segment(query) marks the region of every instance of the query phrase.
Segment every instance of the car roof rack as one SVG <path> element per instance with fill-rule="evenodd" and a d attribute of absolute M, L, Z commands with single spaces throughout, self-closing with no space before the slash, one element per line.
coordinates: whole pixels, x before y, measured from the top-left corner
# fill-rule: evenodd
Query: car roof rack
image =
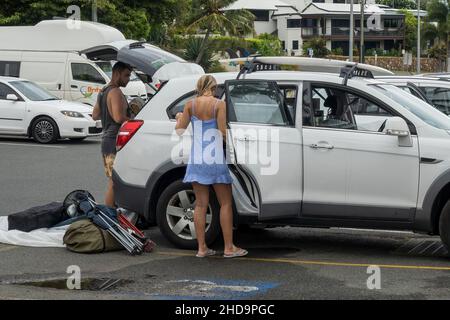
<path fill-rule="evenodd" d="M 284 56 L 276 57 L 254 56 L 249 57 L 223 60 L 223 62 L 234 63 L 241 65 L 241 69 L 237 79 L 244 75 L 252 73 L 256 71 L 265 71 L 280 70 L 280 65 L 300 66 L 300 70 L 312 72 L 339 73 L 344 79 L 344 84 L 347 84 L 348 78 L 357 77 L 374 78 L 374 74 L 382 76 L 394 75 L 394 73 L 381 67 L 353 62 L 320 58 L 298 57 L 290 57 Z"/>
<path fill-rule="evenodd" d="M 281 70 L 280 65 L 274 64 L 270 64 L 264 63 L 257 61 L 258 56 L 252 56 L 253 58 L 250 62 L 250 60 L 245 61 L 241 68 L 241 69 L 237 77 L 237 81 L 243 75 L 244 75 L 259 71 L 277 71 Z"/>
<path fill-rule="evenodd" d="M 343 85 L 347 85 L 348 79 L 355 77 L 374 78 L 374 77 L 371 71 L 366 69 L 360 69 L 357 64 L 356 64 L 352 66 L 348 66 L 341 68 L 340 75 L 340 77 L 344 78 L 343 83 Z"/>
<path fill-rule="evenodd" d="M 145 46 L 143 45 L 147 43 L 144 41 L 136 41 L 138 42 L 134 42 L 129 45 L 129 49 L 142 48 Z"/>

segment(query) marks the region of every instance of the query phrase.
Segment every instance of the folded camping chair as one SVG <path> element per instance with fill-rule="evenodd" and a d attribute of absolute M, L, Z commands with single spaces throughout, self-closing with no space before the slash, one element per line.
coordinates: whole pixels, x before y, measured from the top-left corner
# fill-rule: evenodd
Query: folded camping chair
<path fill-rule="evenodd" d="M 68 195 L 64 202 L 65 207 L 70 211 L 76 210 L 77 213 L 73 219 L 88 218 L 95 224 L 102 229 L 108 231 L 131 255 L 140 254 L 152 251 L 155 245 L 152 241 L 146 238 L 144 234 L 133 225 L 122 215 L 117 213 L 117 210 L 106 206 L 97 204 L 91 194 L 84 190 L 75 190 Z"/>

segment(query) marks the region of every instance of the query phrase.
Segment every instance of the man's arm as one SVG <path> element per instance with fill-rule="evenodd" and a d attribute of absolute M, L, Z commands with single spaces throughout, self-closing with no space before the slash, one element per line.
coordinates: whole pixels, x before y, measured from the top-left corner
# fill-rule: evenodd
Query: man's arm
<path fill-rule="evenodd" d="M 108 99 L 110 103 L 110 109 L 109 109 L 112 117 L 115 122 L 121 124 L 125 122 L 126 121 L 130 120 L 128 116 L 127 118 L 126 112 L 127 106 L 124 100 L 123 94 L 122 93 L 119 88 L 110 91 L 109 96 L 108 94 Z"/>
<path fill-rule="evenodd" d="M 93 110 L 92 116 L 93 120 L 95 120 L 96 121 L 101 119 L 101 114 L 100 110 L 99 103 L 97 102 L 94 107 Z"/>

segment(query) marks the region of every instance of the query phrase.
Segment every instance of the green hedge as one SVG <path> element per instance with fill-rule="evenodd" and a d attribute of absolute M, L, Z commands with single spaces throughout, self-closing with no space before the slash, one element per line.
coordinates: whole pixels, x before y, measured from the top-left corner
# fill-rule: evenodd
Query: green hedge
<path fill-rule="evenodd" d="M 280 40 L 272 35 L 263 34 L 255 38 L 242 38 L 227 36 L 216 36 L 214 35 L 209 38 L 208 45 L 209 49 L 215 52 L 224 51 L 229 48 L 236 51 L 238 47 L 243 48 L 252 53 L 258 53 L 265 56 L 277 56 L 283 54 Z M 190 38 L 177 35 L 172 38 L 169 45 L 173 51 L 185 49 Z"/>

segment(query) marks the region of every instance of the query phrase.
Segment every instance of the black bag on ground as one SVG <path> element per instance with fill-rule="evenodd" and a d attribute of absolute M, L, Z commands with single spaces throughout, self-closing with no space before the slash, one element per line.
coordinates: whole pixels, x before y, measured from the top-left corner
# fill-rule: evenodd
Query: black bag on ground
<path fill-rule="evenodd" d="M 67 230 L 63 238 L 63 242 L 68 250 L 79 253 L 98 253 L 112 251 L 122 250 L 125 248 L 108 232 L 100 228 L 88 219 L 84 219 L 72 223 Z"/>
<path fill-rule="evenodd" d="M 15 213 L 8 216 L 8 230 L 18 230 L 26 232 L 42 228 L 50 228 L 63 221 L 69 218 L 64 209 L 63 203 L 57 202 L 54 202 L 41 206 L 34 207 L 21 212 Z"/>

